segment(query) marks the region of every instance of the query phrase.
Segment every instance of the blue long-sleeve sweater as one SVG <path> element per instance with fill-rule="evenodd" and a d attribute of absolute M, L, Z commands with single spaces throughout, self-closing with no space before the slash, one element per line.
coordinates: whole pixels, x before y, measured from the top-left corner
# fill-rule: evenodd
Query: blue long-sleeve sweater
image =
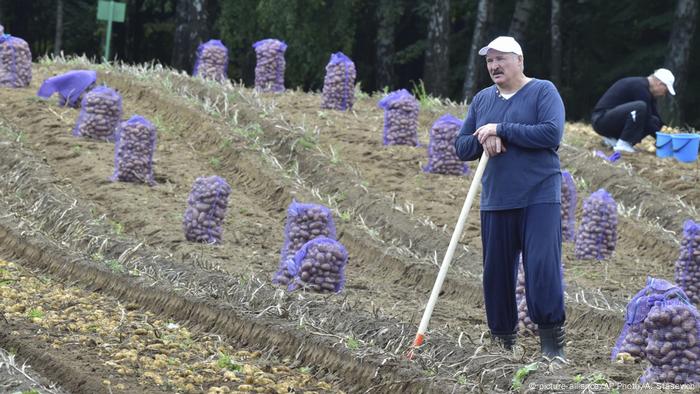
<path fill-rule="evenodd" d="M 456 152 L 461 160 L 470 161 L 478 159 L 483 152 L 483 148 L 473 133 L 480 127 L 489 123 L 497 123 L 497 134 L 505 144 L 507 151 L 490 159 L 486 167 L 482 180 L 481 210 L 486 211 L 522 208 L 536 203 L 560 203 L 561 183 L 560 161 L 557 150 L 563 135 L 565 112 L 562 100 L 555 86 L 549 81 L 532 79 L 508 100 L 500 97 L 495 85 L 482 90 L 474 98 L 468 109 L 466 119 L 455 142 Z"/>

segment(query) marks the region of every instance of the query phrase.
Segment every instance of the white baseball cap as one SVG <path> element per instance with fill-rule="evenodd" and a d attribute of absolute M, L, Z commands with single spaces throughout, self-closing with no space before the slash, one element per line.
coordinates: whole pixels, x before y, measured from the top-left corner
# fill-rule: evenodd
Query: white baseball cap
<path fill-rule="evenodd" d="M 484 47 L 479 50 L 478 54 L 483 56 L 486 55 L 489 49 L 493 49 L 501 52 L 510 53 L 514 53 L 518 55 L 522 56 L 523 54 L 521 47 L 513 37 L 507 36 L 499 36 Z"/>
<path fill-rule="evenodd" d="M 652 75 L 659 80 L 664 84 L 665 84 L 668 90 L 671 95 L 675 95 L 675 91 L 673 85 L 675 81 L 675 78 L 673 74 L 669 69 L 661 68 L 656 70 Z"/>

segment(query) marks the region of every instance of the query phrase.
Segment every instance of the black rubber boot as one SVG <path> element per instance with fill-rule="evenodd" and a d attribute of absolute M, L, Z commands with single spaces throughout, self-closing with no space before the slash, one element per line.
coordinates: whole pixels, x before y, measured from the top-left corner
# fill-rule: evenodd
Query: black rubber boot
<path fill-rule="evenodd" d="M 496 343 L 503 347 L 507 350 L 512 350 L 516 342 L 517 333 L 505 334 L 493 334 L 492 332 L 492 337 Z"/>
<path fill-rule="evenodd" d="M 564 328 L 560 326 L 555 326 L 555 327 L 547 329 L 538 328 L 541 345 L 541 351 L 544 356 L 550 359 L 558 357 L 564 360 L 565 358 L 564 353 L 565 335 Z"/>

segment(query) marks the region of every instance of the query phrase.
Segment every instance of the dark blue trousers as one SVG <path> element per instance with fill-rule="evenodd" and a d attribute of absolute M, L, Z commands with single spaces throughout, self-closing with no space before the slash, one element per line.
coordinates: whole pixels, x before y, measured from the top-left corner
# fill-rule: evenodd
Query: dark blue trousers
<path fill-rule="evenodd" d="M 562 241 L 560 204 L 538 204 L 519 209 L 481 212 L 481 227 L 484 261 L 483 287 L 488 326 L 493 334 L 502 335 L 515 333 L 518 321 L 517 307 L 515 297 L 519 256 L 522 251 L 525 277 L 527 306 L 531 320 L 541 328 L 550 328 L 564 323 L 565 319 L 561 266 L 561 247 Z"/>

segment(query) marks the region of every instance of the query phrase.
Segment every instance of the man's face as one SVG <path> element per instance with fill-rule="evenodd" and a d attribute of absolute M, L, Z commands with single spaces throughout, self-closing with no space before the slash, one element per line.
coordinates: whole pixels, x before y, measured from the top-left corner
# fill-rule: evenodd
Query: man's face
<path fill-rule="evenodd" d="M 668 92 L 668 89 L 666 85 L 658 79 L 656 77 L 652 77 L 652 83 L 650 86 L 650 90 L 653 96 L 657 97 L 661 97 L 665 96 Z"/>
<path fill-rule="evenodd" d="M 490 76 L 493 82 L 500 85 L 501 84 L 507 83 L 513 80 L 522 73 L 522 58 L 516 54 L 501 52 L 493 49 L 489 49 L 486 55 L 487 68 Z"/>

